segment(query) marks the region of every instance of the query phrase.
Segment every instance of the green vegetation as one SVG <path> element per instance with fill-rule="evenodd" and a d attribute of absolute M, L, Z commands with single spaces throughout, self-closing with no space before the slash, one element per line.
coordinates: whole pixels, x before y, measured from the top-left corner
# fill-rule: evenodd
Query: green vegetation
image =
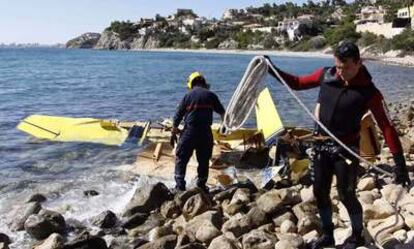
<path fill-rule="evenodd" d="M 392 48 L 394 49 L 398 49 L 406 51 L 410 53 L 414 52 L 414 31 L 410 29 L 405 29 L 402 33 L 393 37 L 392 42 Z"/>
<path fill-rule="evenodd" d="M 132 40 L 136 35 L 138 31 L 138 26 L 134 24 L 129 21 L 123 22 L 125 21 L 119 22 L 120 21 L 115 21 L 111 23 L 110 27 L 106 28 L 106 31 L 111 31 L 117 33 L 122 41 L 127 40 Z"/>

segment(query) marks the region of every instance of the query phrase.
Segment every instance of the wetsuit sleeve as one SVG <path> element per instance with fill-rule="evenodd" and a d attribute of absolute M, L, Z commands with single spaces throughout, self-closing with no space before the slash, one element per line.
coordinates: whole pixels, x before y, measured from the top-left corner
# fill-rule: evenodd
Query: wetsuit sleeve
<path fill-rule="evenodd" d="M 182 120 L 186 112 L 186 100 L 187 95 L 183 97 L 183 98 L 179 104 L 177 108 L 176 112 L 173 119 L 173 127 L 178 127 Z"/>
<path fill-rule="evenodd" d="M 322 68 L 318 69 L 309 75 L 299 76 L 292 75 L 283 71 L 276 67 L 274 67 L 280 75 L 292 89 L 297 90 L 303 90 L 313 88 L 319 86 L 321 82 L 322 77 L 326 69 Z M 269 73 L 273 76 L 279 81 L 280 81 L 273 71 L 273 70 L 269 69 Z"/>
<path fill-rule="evenodd" d="M 224 115 L 225 114 L 225 110 L 219 99 L 217 95 L 213 93 L 213 110 L 217 113 L 221 115 Z"/>
<path fill-rule="evenodd" d="M 373 114 L 377 123 L 383 134 L 385 140 L 390 149 L 391 153 L 394 155 L 394 159 L 397 154 L 402 154 L 402 147 L 397 132 L 390 119 L 382 94 L 377 89 L 373 96 L 368 103 L 368 107 Z"/>

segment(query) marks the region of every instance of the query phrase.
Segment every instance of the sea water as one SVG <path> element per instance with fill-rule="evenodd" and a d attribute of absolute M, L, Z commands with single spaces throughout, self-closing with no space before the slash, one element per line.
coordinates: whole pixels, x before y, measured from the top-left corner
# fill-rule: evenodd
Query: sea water
<path fill-rule="evenodd" d="M 127 146 L 115 147 L 95 144 L 40 142 L 19 131 L 15 128 L 19 121 L 32 114 L 40 114 L 73 117 L 88 117 L 125 120 L 156 121 L 173 116 L 176 106 L 186 92 L 186 78 L 192 71 L 201 71 L 214 91 L 226 106 L 253 55 L 165 52 L 107 51 L 52 49 L 0 49 L 0 231 L 9 235 L 14 242 L 11 248 L 27 248 L 33 242 L 25 232 L 10 232 L 8 225 L 17 206 L 22 204 L 34 193 L 43 193 L 48 199 L 42 206 L 62 213 L 66 219 L 74 218 L 87 223 L 91 217 L 109 209 L 116 213 L 120 214 L 137 187 L 141 187 L 156 179 L 134 176 L 119 170 L 122 166 L 134 163 L 140 148 L 136 146 Z M 376 84 L 388 101 L 409 99 L 414 91 L 414 69 L 383 65 L 372 62 L 365 63 L 372 74 Z M 274 99 L 284 124 L 309 127 L 313 124 L 284 88 L 269 76 L 266 81 L 270 87 Z M 331 66 L 334 60 L 323 58 L 288 57 L 271 56 L 272 60 L 282 69 L 295 74 L 307 74 L 320 67 Z M 298 93 L 309 108 L 313 109 L 317 94 L 317 89 Z M 87 190 L 94 190 L 101 194 L 93 197 L 87 197 L 82 193 Z M 247 125 L 255 125 L 252 118 Z M 165 183 L 172 186 L 171 180 Z"/>

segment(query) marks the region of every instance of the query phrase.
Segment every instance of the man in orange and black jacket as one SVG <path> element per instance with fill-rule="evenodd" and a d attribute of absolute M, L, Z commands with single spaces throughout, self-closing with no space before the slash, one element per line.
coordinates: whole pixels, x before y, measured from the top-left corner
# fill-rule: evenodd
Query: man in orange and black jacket
<path fill-rule="evenodd" d="M 304 76 L 295 76 L 287 73 L 275 67 L 280 75 L 293 90 L 304 90 L 320 86 L 318 102 L 320 104 L 319 119 L 335 136 L 355 151 L 359 151 L 359 142 L 360 122 L 363 115 L 370 110 L 374 116 L 381 130 L 393 156 L 395 163 L 395 179 L 397 184 L 410 185 L 410 180 L 408 174 L 401 144 L 396 131 L 390 120 L 382 94 L 373 84 L 371 76 L 366 67 L 362 64 L 358 47 L 353 42 L 344 42 L 336 48 L 334 55 L 335 66 L 316 70 L 312 74 Z M 343 150 L 340 155 L 331 151 L 322 151 L 316 158 L 314 164 L 314 174 L 313 191 L 316 198 L 323 229 L 323 235 L 311 245 L 312 249 L 334 246 L 335 242 L 333 237 L 332 208 L 330 197 L 330 191 L 333 175 L 336 175 L 339 198 L 346 208 L 351 219 L 352 229 L 352 234 L 344 243 L 343 248 L 353 249 L 363 245 L 364 241 L 362 234 L 363 228 L 362 207 L 356 196 L 357 172 L 358 159 Z M 268 72 L 278 79 L 273 70 Z"/>

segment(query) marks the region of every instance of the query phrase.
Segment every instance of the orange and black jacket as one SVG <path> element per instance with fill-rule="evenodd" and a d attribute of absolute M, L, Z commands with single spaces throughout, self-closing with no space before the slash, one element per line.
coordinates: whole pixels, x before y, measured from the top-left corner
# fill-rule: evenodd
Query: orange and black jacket
<path fill-rule="evenodd" d="M 213 111 L 221 115 L 225 114 L 225 110 L 216 94 L 205 88 L 196 86 L 184 96 L 177 109 L 175 115 L 173 119 L 173 123 L 174 127 L 178 127 L 183 118 L 185 123 L 185 128 L 194 129 L 203 129 L 208 128 L 212 125 L 213 115 Z"/>
<path fill-rule="evenodd" d="M 362 66 L 357 75 L 346 86 L 344 82 L 338 75 L 335 67 L 318 69 L 309 75 L 301 76 L 295 76 L 277 69 L 281 76 L 292 89 L 299 90 L 309 89 L 320 86 L 319 98 L 320 108 L 319 119 L 334 135 L 347 144 L 355 143 L 354 139 L 359 139 L 360 124 L 362 116 L 370 109 L 378 125 L 383 133 L 385 140 L 396 160 L 402 160 L 402 147 L 397 133 L 391 121 L 382 95 L 372 82 L 372 78 L 365 66 Z M 272 71 L 269 72 L 276 77 Z"/>

